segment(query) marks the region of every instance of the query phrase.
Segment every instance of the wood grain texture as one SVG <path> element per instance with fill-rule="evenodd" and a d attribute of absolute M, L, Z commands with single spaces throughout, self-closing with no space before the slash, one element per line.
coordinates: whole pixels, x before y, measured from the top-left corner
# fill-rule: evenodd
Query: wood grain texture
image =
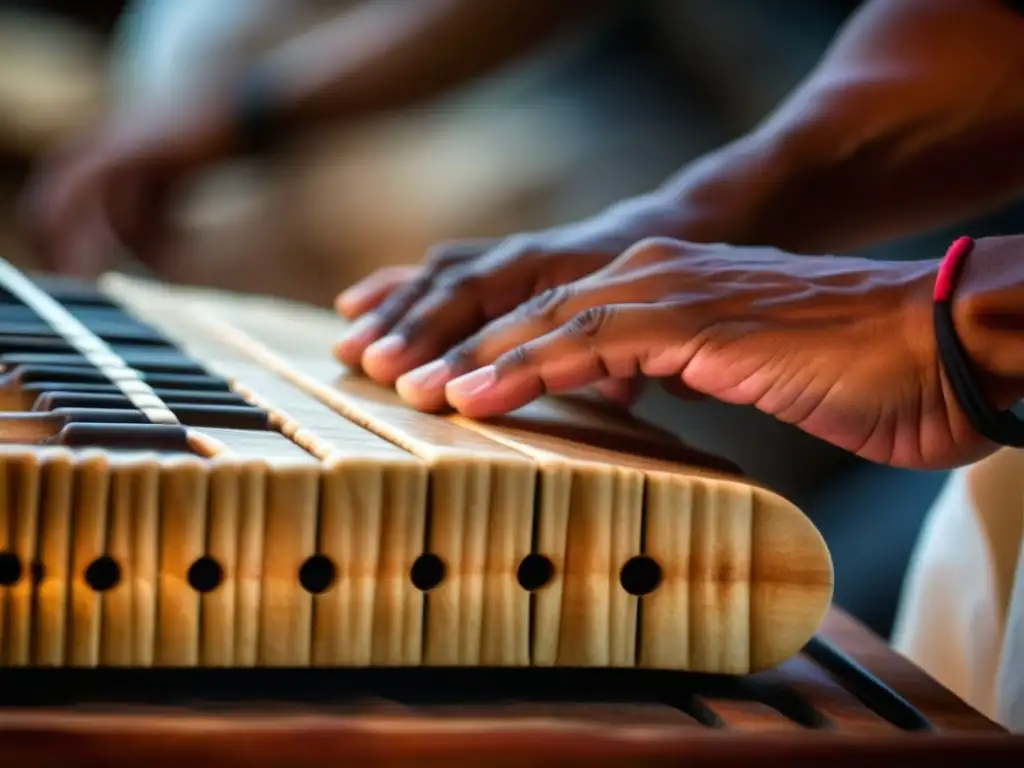
<path fill-rule="evenodd" d="M 437 665 L 487 664 L 665 668 L 734 673 L 770 668 L 796 653 L 822 620 L 832 596 L 832 563 L 823 539 L 801 511 L 781 497 L 750 482 L 724 461 L 695 452 L 660 430 L 579 399 L 547 398 L 487 424 L 417 412 L 405 405 L 394 392 L 344 370 L 326 352 L 345 326 L 336 314 L 273 300 L 174 289 L 116 277 L 105 288 L 138 315 L 164 330 L 195 357 L 217 359 L 237 356 L 266 371 L 356 424 L 415 455 L 427 465 L 431 489 L 427 549 L 446 563 L 446 579 L 427 594 L 422 663 Z M 516 583 L 517 565 L 532 552 L 550 561 L 553 577 L 530 594 Z M 623 567 L 639 558 L 656 563 L 660 571 L 656 588 L 631 592 L 624 588 Z M 241 370 L 233 360 L 217 369 L 229 376 Z"/>

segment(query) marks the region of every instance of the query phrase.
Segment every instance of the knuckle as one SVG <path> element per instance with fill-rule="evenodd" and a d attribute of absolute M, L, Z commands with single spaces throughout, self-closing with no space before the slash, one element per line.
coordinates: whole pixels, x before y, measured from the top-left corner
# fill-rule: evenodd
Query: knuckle
<path fill-rule="evenodd" d="M 511 254 L 521 256 L 540 251 L 540 249 L 536 235 L 523 233 L 510 236 L 503 241 L 500 246 L 501 250 Z"/>
<path fill-rule="evenodd" d="M 567 285 L 562 285 L 549 288 L 541 292 L 521 305 L 519 313 L 525 319 L 553 320 L 559 310 L 570 298 L 573 290 Z"/>
<path fill-rule="evenodd" d="M 427 326 L 419 318 L 407 315 L 395 324 L 389 333 L 400 336 L 410 343 L 419 340 Z"/>
<path fill-rule="evenodd" d="M 450 267 L 457 263 L 464 261 L 467 257 L 465 250 L 460 248 L 457 243 L 447 243 L 430 248 L 427 253 L 425 261 L 428 267 L 431 269 L 439 271 Z"/>
<path fill-rule="evenodd" d="M 503 368 L 522 368 L 528 366 L 530 361 L 530 354 L 525 346 L 520 345 L 513 348 L 502 355 L 497 364 Z"/>
<path fill-rule="evenodd" d="M 611 307 L 600 305 L 584 310 L 573 317 L 566 326 L 567 333 L 571 336 L 586 338 L 592 338 L 600 334 L 609 323 L 613 315 L 614 311 Z"/>
<path fill-rule="evenodd" d="M 472 369 L 475 365 L 477 357 L 477 352 L 476 347 L 471 341 L 457 345 L 452 348 L 443 356 L 443 360 L 446 366 L 452 373 L 457 374 Z"/>
<path fill-rule="evenodd" d="M 428 276 L 420 276 L 413 279 L 398 289 L 379 306 L 377 310 L 372 313 L 381 323 L 393 323 L 406 313 L 411 305 L 427 293 L 433 283 Z"/>
<path fill-rule="evenodd" d="M 655 237 L 644 239 L 635 244 L 631 249 L 624 254 L 623 261 L 631 265 L 640 266 L 656 263 L 680 254 L 680 247 L 678 242 L 668 238 Z"/>
<path fill-rule="evenodd" d="M 439 278 L 437 282 L 439 287 L 450 294 L 459 294 L 473 291 L 477 288 L 481 278 L 479 271 L 475 269 L 464 268 L 455 270 Z"/>

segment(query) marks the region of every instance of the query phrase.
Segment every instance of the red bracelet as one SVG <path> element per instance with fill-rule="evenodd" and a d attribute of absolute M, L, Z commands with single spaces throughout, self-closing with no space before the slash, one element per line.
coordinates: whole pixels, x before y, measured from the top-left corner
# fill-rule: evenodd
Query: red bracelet
<path fill-rule="evenodd" d="M 934 287 L 933 300 L 937 302 L 947 302 L 951 300 L 954 289 L 962 271 L 966 259 L 973 250 L 975 242 L 972 238 L 964 236 L 957 239 L 949 248 L 941 263 Z"/>

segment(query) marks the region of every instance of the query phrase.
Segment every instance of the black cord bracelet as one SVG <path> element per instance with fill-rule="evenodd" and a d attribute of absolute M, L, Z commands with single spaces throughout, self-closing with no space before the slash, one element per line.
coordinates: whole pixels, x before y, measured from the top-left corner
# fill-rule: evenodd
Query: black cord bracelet
<path fill-rule="evenodd" d="M 936 280 L 933 301 L 934 327 L 940 361 L 960 406 L 975 431 L 992 442 L 1004 446 L 1018 448 L 1024 447 L 1024 423 L 1010 411 L 1000 411 L 991 405 L 975 377 L 973 365 L 957 334 L 953 318 L 952 303 L 954 290 L 961 274 L 964 262 L 973 250 L 974 242 L 972 238 L 962 237 L 953 243 L 944 257 Z"/>
<path fill-rule="evenodd" d="M 278 102 L 276 82 L 266 68 L 256 65 L 244 73 L 240 79 L 236 93 L 234 109 L 234 125 L 237 147 L 242 154 L 261 155 L 270 153 L 283 141 L 286 130 Z"/>

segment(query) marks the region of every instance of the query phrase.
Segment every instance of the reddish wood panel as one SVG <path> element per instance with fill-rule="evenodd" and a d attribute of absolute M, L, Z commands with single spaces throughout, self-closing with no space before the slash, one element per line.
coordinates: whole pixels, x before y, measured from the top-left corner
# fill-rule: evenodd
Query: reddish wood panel
<path fill-rule="evenodd" d="M 539 765 L 626 766 L 640 761 L 644 766 L 745 766 L 765 764 L 851 766 L 907 765 L 911 760 L 940 759 L 944 765 L 1024 765 L 1024 737 L 1012 737 L 947 691 L 842 612 L 834 610 L 823 628 L 823 636 L 921 710 L 937 727 L 936 733 L 912 734 L 899 731 L 863 705 L 834 678 L 806 658 L 795 659 L 769 674 L 768 679 L 796 691 L 835 726 L 818 730 L 802 727 L 770 707 L 753 701 L 708 698 L 703 702 L 724 722 L 725 728 L 710 728 L 671 707 L 585 704 L 567 706 L 514 704 L 477 709 L 462 706 L 425 712 L 384 702 L 369 703 L 358 711 L 334 715 L 310 715 L 292 708 L 217 714 L 184 711 L 100 713 L 84 711 L 8 712 L 0 720 L 0 764 L 26 767 L 67 764 L 77 766 L 177 765 L 190 762 L 224 766 L 325 766 L 343 764 L 374 766 L 486 765 L 490 768 Z"/>

